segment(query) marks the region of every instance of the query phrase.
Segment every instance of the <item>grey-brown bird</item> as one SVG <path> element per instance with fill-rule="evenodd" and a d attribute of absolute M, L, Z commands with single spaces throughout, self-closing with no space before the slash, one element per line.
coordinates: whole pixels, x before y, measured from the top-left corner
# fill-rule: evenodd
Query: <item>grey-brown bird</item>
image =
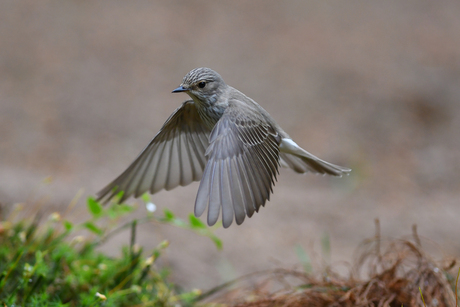
<path fill-rule="evenodd" d="M 268 200 L 277 176 L 279 165 L 289 167 L 299 174 L 308 172 L 339 176 L 352 170 L 332 164 L 320 159 L 298 146 L 289 136 L 261 106 L 238 90 L 226 84 L 218 73 L 208 68 L 195 68 L 184 77 L 182 84 L 172 93 L 185 92 L 191 97 L 173 112 L 153 139 L 125 171 L 98 193 L 98 199 L 108 201 L 122 190 L 124 193 L 119 202 L 123 202 L 133 194 L 136 198 L 146 192 L 153 194 L 163 189 L 170 190 L 180 185 L 184 186 L 201 179 L 195 203 L 195 215 L 200 217 L 208 207 L 207 223 L 214 226 L 222 210 L 222 221 L 225 228 L 230 226 L 234 217 L 238 225 L 244 221 L 246 214 L 249 218 Z"/>

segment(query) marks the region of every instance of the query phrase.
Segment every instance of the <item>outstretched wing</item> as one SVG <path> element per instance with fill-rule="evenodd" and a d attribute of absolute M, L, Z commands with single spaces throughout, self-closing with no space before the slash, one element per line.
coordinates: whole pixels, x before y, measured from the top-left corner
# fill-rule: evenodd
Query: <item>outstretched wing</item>
<path fill-rule="evenodd" d="M 107 201 L 120 192 L 125 192 L 119 202 L 122 202 L 132 195 L 137 197 L 148 191 L 153 194 L 162 189 L 170 190 L 180 185 L 185 186 L 192 182 L 200 180 L 206 163 L 205 151 L 209 143 L 208 138 L 211 131 L 203 123 L 192 100 L 188 100 L 181 105 L 168 119 L 161 129 L 149 144 L 123 173 L 98 193 L 98 199 Z"/>
<path fill-rule="evenodd" d="M 278 172 L 279 160 L 279 149 L 280 137 L 273 127 L 267 122 L 260 112 L 237 100 L 232 100 L 223 115 L 212 131 L 209 139 L 210 144 L 206 154 L 208 159 L 197 195 L 195 206 L 195 215 L 200 216 L 208 206 L 208 225 L 214 225 L 218 219 L 221 207 L 223 225 L 226 229 L 231 225 L 234 215 L 237 224 L 242 224 L 246 215 L 250 217 L 263 206 L 270 195 Z"/>

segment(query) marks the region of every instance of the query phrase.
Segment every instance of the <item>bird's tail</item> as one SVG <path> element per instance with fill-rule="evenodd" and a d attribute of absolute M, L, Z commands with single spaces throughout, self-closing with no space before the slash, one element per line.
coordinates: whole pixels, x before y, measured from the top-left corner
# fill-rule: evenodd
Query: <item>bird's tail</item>
<path fill-rule="evenodd" d="M 281 166 L 288 167 L 299 173 L 304 173 L 309 172 L 322 174 L 326 174 L 334 176 L 341 176 L 350 172 L 351 169 L 333 164 L 325 161 L 311 154 L 303 149 L 290 139 L 285 138 L 281 140 L 280 149 L 280 162 Z"/>

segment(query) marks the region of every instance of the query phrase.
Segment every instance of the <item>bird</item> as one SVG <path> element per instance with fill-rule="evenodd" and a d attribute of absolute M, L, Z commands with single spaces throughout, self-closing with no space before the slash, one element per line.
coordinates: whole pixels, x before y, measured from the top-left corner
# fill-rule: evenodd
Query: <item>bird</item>
<path fill-rule="evenodd" d="M 181 84 L 171 93 L 186 93 L 191 99 L 185 101 L 173 112 L 156 135 L 124 172 L 111 182 L 97 194 L 97 200 L 106 203 L 122 192 L 117 202 L 121 203 L 131 196 L 138 197 L 147 192 L 153 194 L 163 189 L 170 190 L 178 186 L 185 186 L 195 181 L 200 181 L 195 203 L 194 213 L 198 218 L 207 210 L 207 222 L 209 226 L 215 225 L 221 214 L 223 227 L 228 228 L 235 219 L 237 225 L 242 224 L 246 216 L 250 218 L 269 200 L 279 173 L 279 166 L 288 167 L 298 173 L 313 173 L 337 176 L 350 173 L 351 169 L 326 162 L 303 149 L 278 125 L 269 113 L 253 100 L 238 90 L 226 84 L 221 76 L 210 68 L 202 67 L 193 69 L 185 75 Z"/>

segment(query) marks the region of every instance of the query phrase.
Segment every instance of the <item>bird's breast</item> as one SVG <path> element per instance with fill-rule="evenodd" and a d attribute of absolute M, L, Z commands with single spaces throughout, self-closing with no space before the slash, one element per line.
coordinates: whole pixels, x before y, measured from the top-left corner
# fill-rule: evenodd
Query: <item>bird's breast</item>
<path fill-rule="evenodd" d="M 215 124 L 219 121 L 223 114 L 226 108 L 218 105 L 211 105 L 213 106 L 199 107 L 198 112 L 202 120 L 207 127 L 211 130 L 214 128 Z"/>

